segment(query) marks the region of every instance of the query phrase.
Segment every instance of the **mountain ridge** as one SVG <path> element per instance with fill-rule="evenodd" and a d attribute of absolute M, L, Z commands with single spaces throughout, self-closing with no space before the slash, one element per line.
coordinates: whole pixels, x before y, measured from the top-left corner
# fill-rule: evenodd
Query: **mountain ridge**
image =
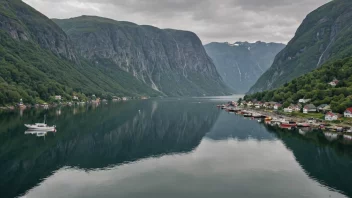
<path fill-rule="evenodd" d="M 132 23 L 121 22 L 110 19 L 93 16 L 81 16 L 68 19 L 54 20 L 68 35 L 77 47 L 79 54 L 93 62 L 105 62 L 108 67 L 121 69 L 132 74 L 135 78 L 151 87 L 155 90 L 169 96 L 182 96 L 223 95 L 231 92 L 224 84 L 215 67 L 208 56 L 199 38 L 195 33 L 188 31 L 169 29 L 161 29 L 147 25 L 139 25 Z"/>
<path fill-rule="evenodd" d="M 42 14 L 20 0 L 4 0 L 0 2 L 0 17 L 1 21 L 0 26 L 0 59 L 1 63 L 0 72 L 0 105 L 13 104 L 18 103 L 22 98 L 24 103 L 31 104 L 37 104 L 52 101 L 55 95 L 61 95 L 64 100 L 71 100 L 73 94 L 79 95 L 82 100 L 91 94 L 95 94 L 102 97 L 106 97 L 116 95 L 123 96 L 127 95 L 132 96 L 144 95 L 155 96 L 160 95 L 122 71 L 111 70 L 100 65 L 93 65 L 76 53 L 75 49 L 69 38 L 59 26 Z"/>
<path fill-rule="evenodd" d="M 294 37 L 282 51 L 276 56 L 273 64 L 268 71 L 263 74 L 258 80 L 254 86 L 250 89 L 249 93 L 253 93 L 276 88 L 290 81 L 319 67 L 326 62 L 332 59 L 339 59 L 347 57 L 352 54 L 352 2 L 348 0 L 334 0 L 309 13 L 297 30 Z"/>

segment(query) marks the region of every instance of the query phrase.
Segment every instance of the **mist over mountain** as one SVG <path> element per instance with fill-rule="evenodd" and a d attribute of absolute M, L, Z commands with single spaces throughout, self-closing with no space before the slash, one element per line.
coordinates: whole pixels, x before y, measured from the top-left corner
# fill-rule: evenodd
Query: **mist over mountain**
<path fill-rule="evenodd" d="M 238 93 L 246 93 L 249 89 L 258 79 L 272 64 L 277 53 L 281 51 L 286 45 L 279 43 L 267 43 L 259 41 L 254 43 L 242 42 L 237 42 L 233 44 L 227 43 L 211 43 L 204 46 L 208 54 L 214 62 L 215 65 L 219 73 L 224 80 L 224 82 Z"/>

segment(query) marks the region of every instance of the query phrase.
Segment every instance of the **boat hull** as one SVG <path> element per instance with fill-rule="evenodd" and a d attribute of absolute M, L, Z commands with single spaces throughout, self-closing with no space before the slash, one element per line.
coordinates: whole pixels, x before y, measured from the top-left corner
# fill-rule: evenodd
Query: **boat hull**
<path fill-rule="evenodd" d="M 47 127 L 41 127 L 29 125 L 25 125 L 28 129 L 29 130 L 44 131 L 48 131 L 55 130 L 55 126 Z"/>
<path fill-rule="evenodd" d="M 279 126 L 284 127 L 296 127 L 298 125 L 296 124 L 282 124 Z"/>

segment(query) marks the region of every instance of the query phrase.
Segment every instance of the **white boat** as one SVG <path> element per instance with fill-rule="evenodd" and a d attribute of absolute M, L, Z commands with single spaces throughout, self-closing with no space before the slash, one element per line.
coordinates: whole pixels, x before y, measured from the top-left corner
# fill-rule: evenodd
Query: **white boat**
<path fill-rule="evenodd" d="M 42 123 L 29 124 L 25 124 L 26 127 L 30 130 L 35 130 L 46 131 L 50 131 L 55 130 L 56 126 L 55 125 L 53 126 L 48 126 L 46 123 L 46 115 L 44 118 L 44 122 Z"/>

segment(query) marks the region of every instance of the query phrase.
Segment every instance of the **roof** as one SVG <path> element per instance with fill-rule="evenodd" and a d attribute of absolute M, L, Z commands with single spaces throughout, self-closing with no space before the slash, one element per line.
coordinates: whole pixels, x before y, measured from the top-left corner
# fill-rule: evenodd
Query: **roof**
<path fill-rule="evenodd" d="M 322 104 L 317 107 L 319 108 L 324 108 L 329 105 L 327 104 Z"/>
<path fill-rule="evenodd" d="M 326 112 L 326 116 L 331 116 L 332 117 L 336 115 L 338 115 L 332 112 L 328 112 L 327 114 Z"/>
<path fill-rule="evenodd" d="M 352 107 L 348 108 L 344 111 L 346 112 L 348 112 L 352 113 Z"/>
<path fill-rule="evenodd" d="M 316 106 L 312 104 L 310 104 L 303 107 L 306 109 L 316 109 Z"/>
<path fill-rule="evenodd" d="M 290 104 L 290 107 L 296 107 L 294 108 L 298 107 L 302 107 L 301 106 L 300 104 Z"/>
<path fill-rule="evenodd" d="M 330 105 L 328 105 L 324 107 L 323 110 L 329 110 L 330 109 Z"/>

